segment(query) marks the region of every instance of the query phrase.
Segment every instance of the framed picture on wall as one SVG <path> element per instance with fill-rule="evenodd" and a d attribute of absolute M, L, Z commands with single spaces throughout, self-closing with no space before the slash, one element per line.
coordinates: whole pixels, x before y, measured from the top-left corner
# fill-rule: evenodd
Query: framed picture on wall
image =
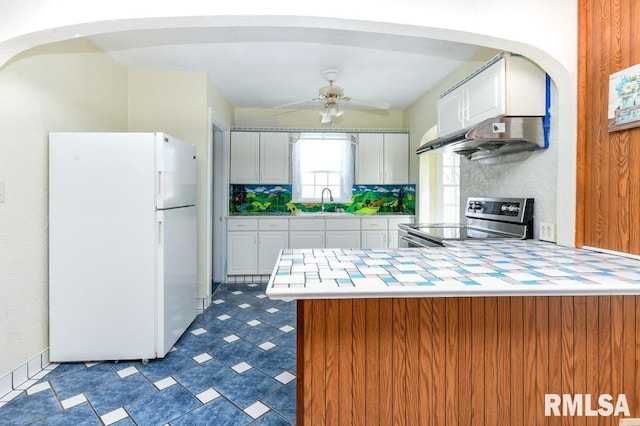
<path fill-rule="evenodd" d="M 611 132 L 640 126 L 640 64 L 620 71 L 610 75 L 609 82 L 608 121 L 608 131 Z"/>

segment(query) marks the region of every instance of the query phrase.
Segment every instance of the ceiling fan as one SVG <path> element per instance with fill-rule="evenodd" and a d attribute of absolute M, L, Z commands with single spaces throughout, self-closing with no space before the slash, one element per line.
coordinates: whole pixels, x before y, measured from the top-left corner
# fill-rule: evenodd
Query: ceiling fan
<path fill-rule="evenodd" d="M 371 109 L 386 110 L 390 108 L 390 104 L 386 102 L 366 101 L 344 96 L 344 89 L 335 84 L 339 72 L 335 69 L 326 69 L 323 73 L 329 84 L 319 89 L 318 96 L 309 100 L 302 100 L 276 106 L 273 108 L 289 108 L 296 105 L 307 104 L 311 102 L 319 104 L 320 108 L 319 114 L 322 116 L 321 123 L 330 123 L 334 117 L 340 117 L 344 112 L 344 105 L 348 103 L 351 105 Z"/>

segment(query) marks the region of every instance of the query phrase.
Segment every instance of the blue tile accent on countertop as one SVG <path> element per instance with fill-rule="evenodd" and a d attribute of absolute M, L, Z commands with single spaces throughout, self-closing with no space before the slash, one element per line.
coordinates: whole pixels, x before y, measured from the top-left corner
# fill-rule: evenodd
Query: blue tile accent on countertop
<path fill-rule="evenodd" d="M 558 246 L 554 244 L 535 240 L 502 239 L 498 240 L 470 240 L 448 243 L 445 247 L 397 249 L 333 249 L 291 250 L 290 255 L 309 263 L 321 263 L 323 259 L 348 258 L 355 267 L 348 272 L 353 284 L 348 286 L 344 279 L 323 281 L 321 286 L 316 284 L 309 291 L 303 283 L 297 283 L 295 288 L 286 281 L 286 275 L 273 277 L 267 287 L 267 295 L 271 298 L 314 298 L 403 297 L 509 295 L 541 295 L 640 294 L 640 260 L 589 250 Z M 395 282 L 384 279 L 390 273 L 399 281 Z M 361 274 L 370 279 L 359 281 Z M 378 284 L 369 278 L 379 278 Z M 419 283 L 427 283 L 432 285 L 424 286 Z"/>

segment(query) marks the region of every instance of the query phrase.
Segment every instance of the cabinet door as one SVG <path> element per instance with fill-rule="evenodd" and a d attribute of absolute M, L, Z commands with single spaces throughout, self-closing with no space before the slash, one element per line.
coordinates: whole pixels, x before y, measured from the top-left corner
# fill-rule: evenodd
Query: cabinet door
<path fill-rule="evenodd" d="M 269 184 L 289 184 L 290 166 L 289 134 L 281 132 L 264 132 L 260 134 L 260 183 Z"/>
<path fill-rule="evenodd" d="M 399 247 L 398 242 L 398 230 L 396 229 L 390 229 L 388 232 L 388 248 L 397 248 Z"/>
<path fill-rule="evenodd" d="M 465 89 L 465 108 L 464 117 L 466 127 L 476 124 L 486 119 L 502 115 L 506 112 L 505 107 L 505 61 L 503 59 L 488 68 L 470 80 L 464 85 Z"/>
<path fill-rule="evenodd" d="M 463 87 L 459 87 L 438 100 L 437 103 L 437 115 L 438 137 L 442 137 L 463 129 L 466 127 L 463 119 L 464 99 L 464 91 Z"/>
<path fill-rule="evenodd" d="M 360 231 L 326 231 L 326 247 L 329 248 L 340 249 L 344 248 L 345 249 L 360 248 L 360 241 L 361 235 Z"/>
<path fill-rule="evenodd" d="M 227 232 L 228 238 L 227 244 L 228 248 L 227 261 L 227 275 L 248 274 L 256 274 L 258 265 L 257 256 L 257 232 Z"/>
<path fill-rule="evenodd" d="M 259 177 L 260 133 L 256 132 L 231 132 L 230 162 L 230 183 L 234 184 L 254 184 L 259 183 Z"/>
<path fill-rule="evenodd" d="M 379 248 L 388 248 L 387 239 L 387 231 L 386 229 L 383 231 L 362 231 L 362 237 L 361 248 L 372 248 L 374 249 Z"/>
<path fill-rule="evenodd" d="M 384 135 L 381 133 L 361 133 L 358 138 L 356 184 L 382 184 L 384 176 Z"/>
<path fill-rule="evenodd" d="M 288 239 L 289 235 L 288 231 L 275 231 L 271 232 L 260 232 L 258 236 L 258 274 L 271 274 L 276 263 L 279 252 L 283 249 L 288 248 Z"/>
<path fill-rule="evenodd" d="M 294 249 L 313 248 L 324 248 L 324 231 L 317 231 L 310 230 L 306 231 L 290 231 L 289 236 L 289 244 L 290 248 Z"/>
<path fill-rule="evenodd" d="M 409 135 L 405 133 L 400 133 L 396 134 L 384 134 L 384 184 L 408 184 L 408 163 Z"/>

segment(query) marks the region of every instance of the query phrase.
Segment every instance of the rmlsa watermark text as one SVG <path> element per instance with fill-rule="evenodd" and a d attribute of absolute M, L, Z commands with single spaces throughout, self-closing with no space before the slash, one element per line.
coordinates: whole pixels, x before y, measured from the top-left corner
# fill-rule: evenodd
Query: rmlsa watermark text
<path fill-rule="evenodd" d="M 630 416 L 627 400 L 625 394 L 618 394 L 616 398 L 610 394 L 601 394 L 595 397 L 590 394 L 545 394 L 545 416 L 620 416 L 618 415 Z"/>

